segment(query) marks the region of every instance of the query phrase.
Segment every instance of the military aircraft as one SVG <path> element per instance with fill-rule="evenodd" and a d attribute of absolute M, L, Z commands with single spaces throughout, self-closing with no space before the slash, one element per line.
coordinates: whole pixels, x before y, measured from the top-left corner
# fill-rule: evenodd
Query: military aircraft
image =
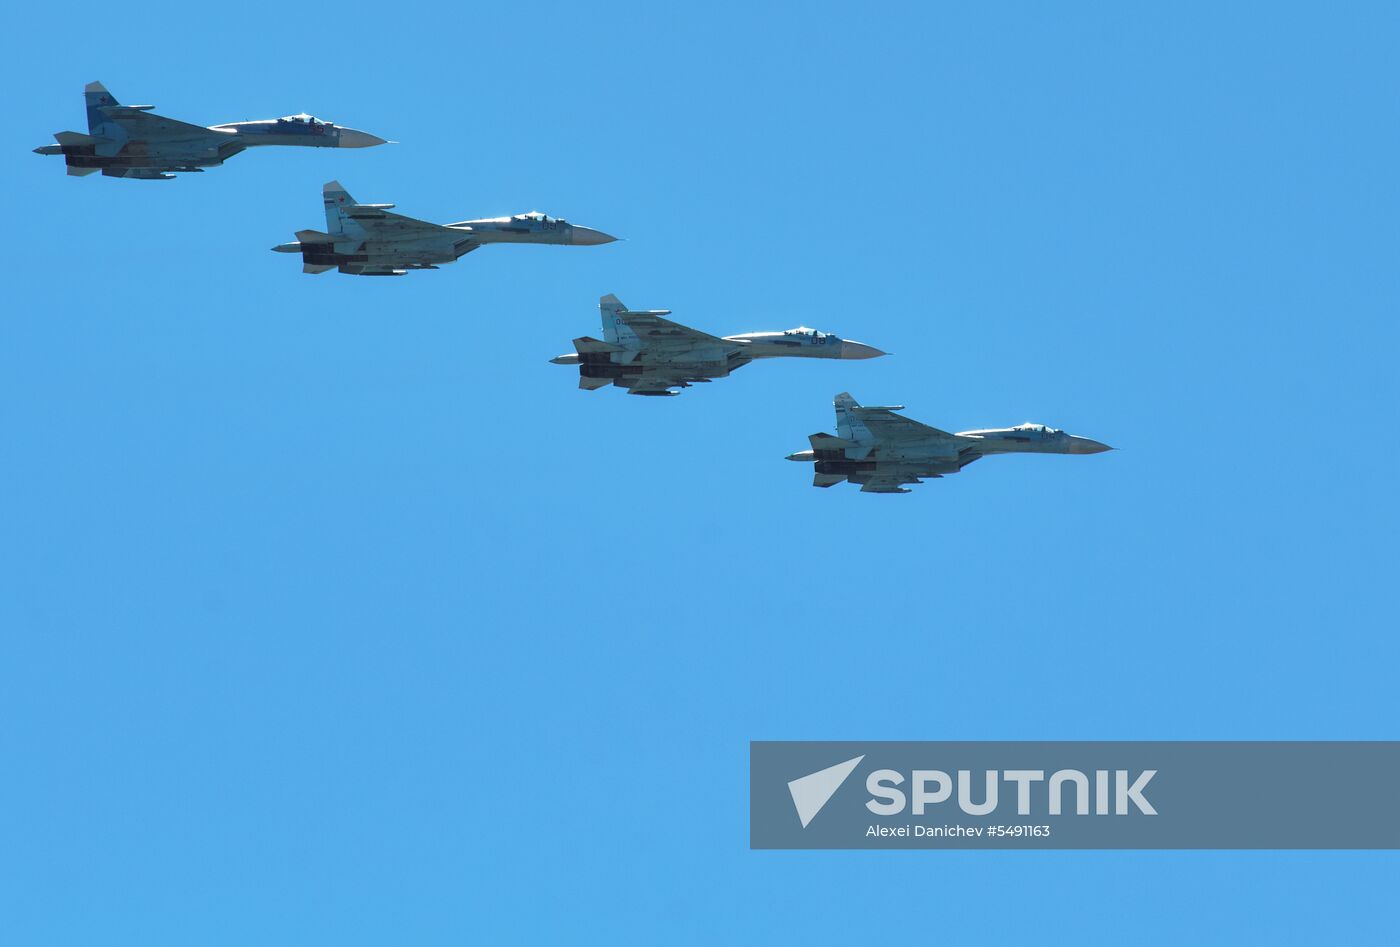
<path fill-rule="evenodd" d="M 186 123 L 154 114 L 150 105 L 121 105 L 99 81 L 85 86 L 89 134 L 67 131 L 54 134 L 58 143 L 33 149 L 38 154 L 64 156 L 68 175 L 81 176 L 99 171 L 108 176 L 142 179 L 173 179 L 173 172 L 198 172 L 221 163 L 250 147 L 270 145 L 357 148 L 384 144 L 386 140 L 365 132 L 328 123 L 303 113 L 278 119 L 241 122 L 206 127 Z"/>
<path fill-rule="evenodd" d="M 395 204 L 358 204 L 336 180 L 322 187 L 328 231 L 297 230 L 297 241 L 272 247 L 273 251 L 302 254 L 304 272 L 316 274 L 333 269 L 353 275 L 399 276 L 416 269 L 438 269 L 438 264 L 449 263 L 487 243 L 598 245 L 616 241 L 614 236 L 537 212 L 440 225 L 388 212 Z"/>
<path fill-rule="evenodd" d="M 973 430 L 952 434 L 894 414 L 904 406 L 861 406 L 846 392 L 834 397 L 838 436 L 818 432 L 809 437 L 811 449 L 790 454 L 786 460 L 815 463 L 813 487 L 829 487 L 844 480 L 861 484 L 862 493 L 909 493 L 901 484 L 920 483 L 922 478 L 936 478 L 959 472 L 963 467 L 989 454 L 1018 453 L 1095 454 L 1113 449 L 1103 443 L 1042 425 L 1028 423 L 1009 428 Z"/>
<path fill-rule="evenodd" d="M 613 384 L 636 395 L 673 396 L 680 392 L 669 390 L 728 376 L 732 371 L 757 359 L 780 357 L 867 359 L 887 354 L 873 347 L 804 327 L 774 332 L 760 332 L 718 337 L 663 319 L 671 310 L 630 311 L 614 294 L 600 298 L 604 341 L 585 336 L 574 340 L 575 352 L 550 359 L 553 364 L 578 365 L 581 389 L 593 390 Z"/>

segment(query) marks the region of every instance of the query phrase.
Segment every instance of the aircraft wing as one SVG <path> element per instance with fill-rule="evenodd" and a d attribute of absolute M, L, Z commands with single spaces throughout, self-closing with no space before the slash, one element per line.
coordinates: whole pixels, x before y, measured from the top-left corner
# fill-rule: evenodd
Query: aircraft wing
<path fill-rule="evenodd" d="M 180 121 L 156 114 L 146 109 L 137 109 L 118 105 L 102 106 L 101 111 L 109 118 L 123 126 L 132 138 L 149 141 L 165 139 L 174 140 L 184 140 L 193 137 L 235 136 L 235 132 L 214 130 L 209 128 Z"/>
<path fill-rule="evenodd" d="M 888 409 L 854 407 L 848 410 L 863 423 L 878 440 L 888 442 L 941 440 L 945 439 L 950 440 L 955 439 L 955 435 L 904 417 Z"/>
<path fill-rule="evenodd" d="M 680 344 L 688 347 L 700 344 L 711 344 L 720 346 L 733 345 L 717 337 L 649 313 L 621 311 L 617 315 L 619 320 L 632 329 L 645 346 L 665 346 L 669 344 Z"/>
<path fill-rule="evenodd" d="M 857 481 L 861 483 L 861 492 L 884 493 L 904 493 L 911 492 L 904 486 L 918 484 L 927 479 L 938 479 L 949 473 L 957 473 L 958 465 L 954 463 L 950 465 L 920 465 L 914 468 L 902 465 L 896 466 L 877 465 L 875 470 Z"/>
<path fill-rule="evenodd" d="M 470 231 L 464 228 L 452 228 L 398 214 L 379 208 L 362 205 L 353 205 L 346 209 L 345 216 L 359 224 L 374 239 L 411 239 L 450 235 L 457 237 L 470 236 Z"/>
<path fill-rule="evenodd" d="M 628 380 L 626 384 L 630 394 L 645 395 L 669 395 L 677 394 L 669 389 L 676 387 L 689 387 L 685 380 L 677 375 L 663 372 L 644 371 L 640 375 Z"/>
<path fill-rule="evenodd" d="M 408 272 L 408 268 L 376 264 L 372 265 L 350 264 L 341 264 L 339 269 L 343 272 L 355 275 L 382 276 L 399 276 L 404 275 Z"/>
<path fill-rule="evenodd" d="M 898 477 L 883 477 L 875 476 L 863 483 L 861 487 L 861 492 L 901 494 L 911 492 L 902 486 L 903 483 L 916 483 L 918 480 L 910 480 Z"/>

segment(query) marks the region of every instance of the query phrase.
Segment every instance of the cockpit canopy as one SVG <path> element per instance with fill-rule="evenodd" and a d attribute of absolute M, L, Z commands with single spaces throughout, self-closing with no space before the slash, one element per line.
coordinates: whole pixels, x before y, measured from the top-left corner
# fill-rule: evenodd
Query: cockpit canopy
<path fill-rule="evenodd" d="M 560 218 L 555 218 L 538 211 L 532 211 L 530 212 L 514 215 L 514 220 L 533 222 L 542 222 L 563 223 L 567 222 Z"/>
<path fill-rule="evenodd" d="M 1019 431 L 1045 433 L 1050 434 L 1061 433 L 1059 429 L 1052 428 L 1043 424 L 1029 423 L 1026 423 L 1013 427 L 1012 430 Z"/>
<path fill-rule="evenodd" d="M 825 333 L 808 327 L 800 326 L 792 329 L 785 330 L 783 334 L 787 336 L 804 336 L 816 339 L 821 339 L 830 337 L 830 333 Z"/>
<path fill-rule="evenodd" d="M 290 123 L 308 125 L 326 125 L 330 123 L 318 119 L 311 115 L 304 113 L 298 113 L 298 114 L 282 117 L 277 120 L 280 123 Z"/>

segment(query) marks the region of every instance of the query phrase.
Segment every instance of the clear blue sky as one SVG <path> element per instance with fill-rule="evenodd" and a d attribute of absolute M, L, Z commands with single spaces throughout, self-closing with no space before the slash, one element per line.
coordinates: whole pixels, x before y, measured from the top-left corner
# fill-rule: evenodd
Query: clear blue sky
<path fill-rule="evenodd" d="M 1377 942 L 1394 938 L 1394 853 L 754 853 L 746 848 L 749 739 L 1396 738 L 1397 131 L 1393 4 L 701 5 L 245 4 L 123 7 L 85 3 L 35 6 L 5 38 L 6 297 L 0 335 L 0 942 L 25 945 L 466 944 L 576 941 L 862 943 L 879 939 Z M 896 353 L 871 363 L 769 363 L 668 400 L 576 391 L 575 372 L 546 362 L 597 327 L 596 297 L 606 292 L 721 334 L 810 324 Z M 220 169 L 166 183 L 65 177 L 59 160 L 28 153 L 57 130 L 83 129 L 81 87 L 99 78 L 121 99 L 201 124 L 309 112 L 402 142 L 370 151 L 250 151 Z M 1098 457 L 998 457 L 898 498 L 810 488 L 810 470 L 781 459 L 832 424 L 831 395 L 844 389 L 948 429 L 1043 421 L 1122 448 Z M 312 275 L 268 248 L 322 222 L 319 187 L 335 177 L 363 200 L 440 221 L 539 209 L 628 238 L 603 248 L 488 248 L 442 270 L 388 281 Z"/>

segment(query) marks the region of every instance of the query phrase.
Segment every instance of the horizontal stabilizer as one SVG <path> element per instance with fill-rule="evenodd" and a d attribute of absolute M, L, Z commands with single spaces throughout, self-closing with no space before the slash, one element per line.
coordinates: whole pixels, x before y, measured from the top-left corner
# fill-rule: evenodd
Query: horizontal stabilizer
<path fill-rule="evenodd" d="M 600 378 L 581 376 L 579 380 L 579 388 L 585 390 L 596 390 L 607 386 L 612 383 L 612 379 L 608 378 Z"/>
<path fill-rule="evenodd" d="M 861 446 L 854 442 L 833 436 L 824 432 L 809 435 L 809 442 L 813 450 L 830 450 L 855 449 Z"/>
<path fill-rule="evenodd" d="M 814 473 L 812 486 L 822 488 L 827 488 L 846 480 L 845 475 Z"/>
<path fill-rule="evenodd" d="M 76 167 L 72 165 L 68 165 L 66 169 L 67 174 L 71 176 L 85 176 L 99 171 L 101 169 L 89 167 Z"/>
<path fill-rule="evenodd" d="M 325 265 L 304 263 L 303 268 L 303 272 L 309 274 L 320 274 L 336 268 L 335 265 Z"/>
<path fill-rule="evenodd" d="M 624 347 L 605 342 L 591 337 L 581 337 L 573 340 L 576 351 L 581 354 L 592 353 L 608 353 L 625 351 Z"/>
<path fill-rule="evenodd" d="M 295 234 L 299 242 L 303 244 L 315 244 L 332 243 L 337 239 L 333 235 L 315 230 L 299 230 Z"/>
<path fill-rule="evenodd" d="M 55 140 L 62 146 L 78 147 L 98 144 L 111 139 L 89 135 L 72 131 L 63 131 L 54 134 Z"/>

